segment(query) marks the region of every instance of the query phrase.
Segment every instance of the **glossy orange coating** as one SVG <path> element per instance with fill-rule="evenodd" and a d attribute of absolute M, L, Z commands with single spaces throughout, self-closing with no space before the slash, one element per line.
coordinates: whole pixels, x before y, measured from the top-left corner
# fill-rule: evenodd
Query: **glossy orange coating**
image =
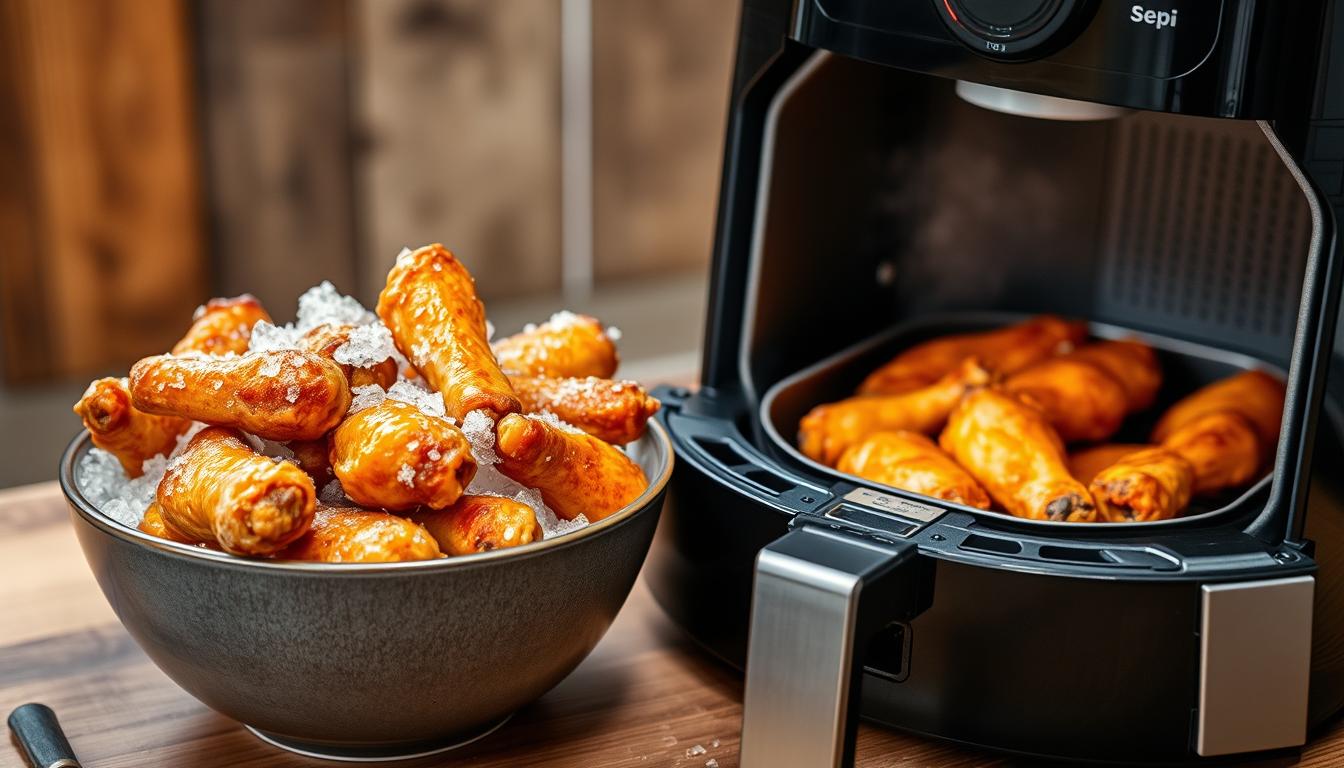
<path fill-rule="evenodd" d="M 193 318 L 193 324 L 184 336 L 170 351 L 174 354 L 184 354 L 190 352 L 199 352 L 209 355 L 244 354 L 250 345 L 251 329 L 260 321 L 270 322 L 271 318 L 257 299 L 248 293 L 232 298 L 215 298 L 198 308 Z"/>
<path fill-rule="evenodd" d="M 620 363 L 614 342 L 599 320 L 590 316 L 561 312 L 546 322 L 495 342 L 493 347 L 501 368 L 511 374 L 530 376 L 586 378 L 586 377 L 611 378 Z"/>
<path fill-rule="evenodd" d="M 543 535 L 533 509 L 526 504 L 507 498 L 483 495 L 465 495 L 450 507 L 442 510 L 422 510 L 411 514 L 412 519 L 423 525 L 439 544 L 440 548 L 448 555 L 464 555 L 517 546 L 541 540 Z"/>
<path fill-rule="evenodd" d="M 1238 414 L 1247 420 L 1254 428 L 1266 456 L 1277 445 L 1285 398 L 1285 385 L 1278 378 L 1262 371 L 1246 371 L 1203 387 L 1175 404 L 1165 412 L 1153 430 L 1152 440 L 1163 443 L 1172 433 L 1208 413 L 1227 411 Z"/>
<path fill-rule="evenodd" d="M 930 386 L 894 395 L 857 396 L 815 407 L 800 420 L 798 443 L 803 454 L 832 467 L 846 449 L 875 433 L 885 431 L 905 431 L 932 434 L 942 427 L 954 406 L 969 389 L 988 384 L 992 378 L 975 358 L 969 358 Z"/>
<path fill-rule="evenodd" d="M 909 348 L 869 375 L 859 387 L 858 394 L 899 394 L 928 386 L 955 368 L 967 357 L 977 357 L 985 368 L 997 374 L 1007 375 L 1053 355 L 1063 352 L 1082 342 L 1086 335 L 1086 325 L 1049 315 L 1041 315 L 1011 326 L 984 332 L 951 335 L 932 339 Z"/>
<path fill-rule="evenodd" d="M 422 412 L 414 405 L 393 400 L 386 401 L 348 416 L 330 436 L 331 467 L 349 497 L 360 505 L 396 511 L 413 509 L 423 505 L 438 510 L 456 502 L 475 475 L 477 467 L 466 438 L 460 429 L 446 420 Z"/>
<path fill-rule="evenodd" d="M 969 392 L 954 409 L 938 443 L 986 489 L 992 498 L 1010 514 L 1028 519 L 1079 522 L 1096 521 L 1095 504 L 1088 490 L 1069 473 L 1062 441 L 1040 412 L 1009 394 L 991 387 Z"/>
<path fill-rule="evenodd" d="M 376 311 L 391 332 L 396 345 L 421 374 L 432 389 L 442 393 L 448 415 L 461 422 L 467 413 L 480 409 L 499 417 L 522 408 L 495 359 L 487 339 L 485 310 L 476 293 L 473 278 L 452 253 L 439 244 L 431 244 L 399 258 L 389 274 Z"/>
<path fill-rule="evenodd" d="M 587 433 L 613 444 L 624 444 L 634 441 L 644 434 L 648 419 L 658 411 L 661 403 L 634 381 L 617 381 L 593 377 L 583 378 L 557 378 L 508 375 L 525 413 L 549 412 Z"/>
<path fill-rule="evenodd" d="M 597 438 L 577 430 L 563 428 L 540 416 L 512 414 L 496 424 L 496 451 L 502 462 L 497 466 L 501 473 L 523 485 L 540 491 L 545 502 L 559 517 L 570 521 L 582 513 L 592 523 L 611 515 L 634 501 L 648 486 L 648 481 L 641 468 L 619 449 Z"/>
<path fill-rule="evenodd" d="M 1168 434 L 1162 444 L 1166 448 L 1180 455 L 1192 464 L 1194 471 L 1193 491 L 1197 495 L 1204 495 L 1244 485 L 1255 479 L 1263 463 L 1264 452 L 1261 440 L 1254 425 L 1240 414 L 1229 411 L 1205 412 Z"/>
<path fill-rule="evenodd" d="M 397 362 L 390 357 L 378 364 L 359 368 L 336 361 L 334 357 L 335 351 L 348 342 L 353 325 L 325 323 L 309 330 L 299 341 L 300 348 L 320 355 L 330 360 L 340 368 L 346 376 L 351 388 L 375 384 L 386 390 L 397 380 Z"/>
<path fill-rule="evenodd" d="M 198 543 L 177 532 L 167 525 L 164 520 L 162 510 L 155 500 L 147 508 L 138 529 L 142 532 L 164 539 L 181 543 L 191 544 Z"/>
<path fill-rule="evenodd" d="M 307 531 L 313 517 L 316 493 L 312 480 L 296 465 L 257 454 L 235 430 L 213 427 L 197 432 L 180 456 L 173 460 L 158 487 L 156 497 L 165 525 L 189 541 L 218 544 L 224 551 L 242 555 L 266 555 L 282 549 Z"/>
<path fill-rule="evenodd" d="M 1094 442 L 1108 439 L 1119 429 L 1127 412 L 1127 396 L 1123 386 L 1097 365 L 1065 357 L 1056 357 L 1039 362 L 1012 375 L 1004 381 L 1004 389 L 1037 406 L 1065 442 Z"/>
<path fill-rule="evenodd" d="M 334 507 L 318 503 L 309 531 L 276 555 L 277 559 L 339 563 L 379 563 L 427 560 L 441 557 L 442 553 L 435 539 L 419 524 L 388 512 L 352 507 Z"/>
<path fill-rule="evenodd" d="M 1191 463 L 1174 451 L 1159 447 L 1150 447 L 1127 455 L 1099 472 L 1091 482 L 1089 489 L 1097 505 L 1100 518 L 1108 522 L 1146 522 L 1170 519 L 1182 513 L 1188 505 L 1192 492 L 1195 470 Z"/>
<path fill-rule="evenodd" d="M 893 487 L 982 509 L 990 509 L 990 498 L 978 482 L 930 439 L 922 434 L 904 431 L 878 432 L 847 449 L 842 455 L 837 465 L 838 470 Z"/>
<path fill-rule="evenodd" d="M 161 454 L 167 456 L 176 446 L 176 440 L 190 425 L 190 421 L 182 418 L 145 413 L 134 407 L 126 379 L 104 378 L 93 381 L 73 409 L 90 433 L 94 445 L 114 455 L 130 478 L 143 475 L 142 465 L 145 460 Z"/>
<path fill-rule="evenodd" d="M 1090 484 L 1097 474 L 1126 456 L 1154 446 L 1149 444 L 1135 443 L 1105 443 L 1070 453 L 1067 459 L 1070 472 L 1077 480 L 1085 485 Z"/>
<path fill-rule="evenodd" d="M 286 446 L 294 455 L 294 460 L 313 480 L 316 486 L 320 489 L 335 478 L 330 461 L 329 442 L 326 437 L 309 440 L 297 440 L 288 442 Z"/>
<path fill-rule="evenodd" d="M 142 359 L 131 370 L 130 387 L 135 407 L 149 413 L 181 417 L 219 426 L 235 427 L 264 438 L 279 441 L 316 439 L 340 423 L 351 402 L 351 393 L 344 374 L 333 362 L 313 353 L 296 350 L 282 350 L 228 358 L 159 356 Z"/>
<path fill-rule="evenodd" d="M 1159 360 L 1151 347 L 1135 339 L 1121 339 L 1101 341 L 1084 344 L 1065 356 L 1068 359 L 1089 363 L 1103 370 L 1123 387 L 1126 398 L 1126 410 L 1130 413 L 1141 411 L 1152 405 L 1162 385 L 1163 375 Z"/>

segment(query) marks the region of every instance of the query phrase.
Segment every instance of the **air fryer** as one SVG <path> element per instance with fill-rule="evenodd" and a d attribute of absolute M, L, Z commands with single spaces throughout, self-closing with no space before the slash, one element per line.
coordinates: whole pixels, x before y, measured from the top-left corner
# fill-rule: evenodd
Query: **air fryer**
<path fill-rule="evenodd" d="M 746 671 L 742 763 L 745 767 L 838 765 L 852 761 L 857 720 L 1002 751 L 1070 760 L 1180 762 L 1294 749 L 1344 702 L 1344 490 L 1341 486 L 1341 351 L 1335 346 L 1341 261 L 1335 236 L 1344 176 L 1344 14 L 1332 1 L 1168 0 L 1160 5 L 1082 0 L 746 0 L 742 12 L 722 178 L 701 386 L 660 392 L 679 459 L 648 579 L 658 600 L 708 651 Z M 848 394 L 865 373 L 916 341 L 945 333 L 995 326 L 1041 312 L 1086 319 L 1098 338 L 1137 334 L 1163 359 L 1169 398 L 1248 367 L 1279 371 L 1289 387 L 1273 469 L 1248 489 L 1160 523 L 1087 525 L 1030 521 L 946 503 L 847 476 L 810 461 L 792 446 L 798 419 L 810 406 Z"/>

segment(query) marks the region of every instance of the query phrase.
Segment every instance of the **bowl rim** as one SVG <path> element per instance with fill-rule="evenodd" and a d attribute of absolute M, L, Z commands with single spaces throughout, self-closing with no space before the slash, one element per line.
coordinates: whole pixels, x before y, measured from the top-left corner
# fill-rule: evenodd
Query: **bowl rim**
<path fill-rule="evenodd" d="M 574 532 L 512 548 L 426 560 L 385 563 L 337 563 L 251 558 L 163 539 L 127 526 L 110 518 L 90 502 L 79 488 L 74 477 L 77 457 L 83 455 L 91 442 L 91 434 L 85 428 L 71 440 L 61 457 L 58 475 L 59 485 L 71 508 L 86 522 L 103 532 L 125 541 L 170 555 L 224 566 L 267 571 L 314 575 L 345 574 L 363 576 L 375 574 L 449 570 L 488 565 L 497 561 L 517 560 L 540 555 L 552 550 L 575 545 L 629 521 L 642 512 L 646 512 L 663 493 L 671 477 L 675 456 L 669 435 L 658 419 L 649 419 L 647 432 L 639 440 L 653 440 L 660 448 L 663 459 L 656 475 L 641 495 L 615 513 Z"/>

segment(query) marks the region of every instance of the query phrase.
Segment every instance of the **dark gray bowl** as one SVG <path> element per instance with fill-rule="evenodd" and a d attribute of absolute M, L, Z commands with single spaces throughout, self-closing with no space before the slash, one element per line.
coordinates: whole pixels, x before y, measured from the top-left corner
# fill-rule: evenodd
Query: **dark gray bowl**
<path fill-rule="evenodd" d="M 598 642 L 625 601 L 649 549 L 673 463 L 672 448 L 663 427 L 651 419 L 648 433 L 629 448 L 652 482 L 646 492 L 629 507 L 579 532 L 515 549 L 433 561 L 389 564 L 323 564 L 248 560 L 155 538 L 117 523 L 92 506 L 77 487 L 75 472 L 90 445 L 87 432 L 76 437 L 63 455 L 59 477 L 81 546 L 101 589 L 124 626 L 159 668 L 195 698 L 285 748 L 327 757 L 373 759 L 423 754 L 466 742 L 488 732 L 570 674 Z"/>

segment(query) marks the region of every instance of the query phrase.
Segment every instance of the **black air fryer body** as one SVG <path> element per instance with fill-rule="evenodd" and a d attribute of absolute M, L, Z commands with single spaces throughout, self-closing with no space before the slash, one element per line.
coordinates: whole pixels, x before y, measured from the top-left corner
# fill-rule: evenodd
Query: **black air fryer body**
<path fill-rule="evenodd" d="M 679 459 L 649 577 L 666 610 L 717 656 L 744 667 L 752 621 L 743 765 L 812 765 L 817 720 L 838 722 L 837 740 L 820 753 L 843 761 L 852 747 L 854 714 L 898 728 L 997 749 L 1075 759 L 1175 762 L 1300 746 L 1310 727 L 1337 711 L 1344 696 L 1344 467 L 1341 456 L 1344 354 L 1335 343 L 1341 263 L 1336 237 L 1344 172 L 1344 9 L 1331 2 L 1036 0 L 746 0 L 742 13 L 723 174 L 701 388 L 661 393 Z M 919 337 L 1044 312 L 1090 319 L 1099 334 L 1146 333 L 1191 386 L 1247 366 L 1277 368 L 1290 387 L 1273 473 L 1243 497 L 1189 519 L 1132 526 L 1037 524 L 849 480 L 810 463 L 787 446 L 802 410 L 846 393 L 861 375 Z M 803 683 L 813 671 L 842 677 L 838 690 L 814 691 Z M 826 700 L 777 707 L 792 695 Z"/>

